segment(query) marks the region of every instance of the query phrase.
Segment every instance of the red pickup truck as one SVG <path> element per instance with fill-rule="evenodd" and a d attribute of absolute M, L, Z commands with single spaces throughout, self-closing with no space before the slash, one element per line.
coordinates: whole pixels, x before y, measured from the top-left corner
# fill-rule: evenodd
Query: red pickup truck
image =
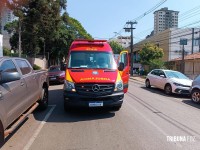
<path fill-rule="evenodd" d="M 29 63 L 26 59 L 5 57 L 0 57 L 0 148 L 4 142 L 4 138 L 17 128 L 35 108 L 39 105 L 40 108 L 43 109 L 47 108 L 48 104 L 48 88 L 49 84 L 48 83 L 47 72 L 42 70 L 38 71 L 34 71 Z"/>

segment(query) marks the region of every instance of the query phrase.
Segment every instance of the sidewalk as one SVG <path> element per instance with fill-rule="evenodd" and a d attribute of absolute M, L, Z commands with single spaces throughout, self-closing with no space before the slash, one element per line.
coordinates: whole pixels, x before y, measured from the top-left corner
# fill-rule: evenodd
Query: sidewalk
<path fill-rule="evenodd" d="M 135 74 L 132 76 L 130 76 L 130 79 L 135 80 L 140 82 L 145 83 L 145 78 L 143 76 L 135 75 Z"/>

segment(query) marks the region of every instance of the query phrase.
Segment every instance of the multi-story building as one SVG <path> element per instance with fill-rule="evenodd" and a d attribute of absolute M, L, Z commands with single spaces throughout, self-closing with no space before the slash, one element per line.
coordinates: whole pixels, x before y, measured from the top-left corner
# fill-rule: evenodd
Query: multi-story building
<path fill-rule="evenodd" d="M 6 5 L 2 6 L 1 5 L 0 16 L 0 31 L 3 35 L 3 46 L 8 48 L 12 48 L 10 46 L 9 39 L 10 41 L 10 36 L 12 36 L 8 34 L 7 31 L 4 30 L 4 28 L 6 24 L 11 22 L 15 20 L 16 18 L 11 10 L 6 7 Z"/>
<path fill-rule="evenodd" d="M 178 28 L 178 16 L 179 12 L 178 11 L 168 10 L 168 8 L 166 7 L 164 8 L 163 8 L 154 12 L 154 35 L 156 35 L 156 34 L 161 32 L 169 28 Z"/>
<path fill-rule="evenodd" d="M 2 8 L 0 12 L 0 20 L 1 32 L 2 34 L 6 34 L 7 33 L 4 29 L 4 27 L 6 24 L 11 22 L 15 20 L 16 18 L 13 14 L 13 12 L 5 6 L 3 7 Z"/>
<path fill-rule="evenodd" d="M 190 61 L 192 62 L 189 64 L 188 62 L 185 66 L 185 67 L 187 71 L 184 72 L 188 75 L 192 75 L 191 67 L 194 62 L 193 60 L 197 61 L 196 60 L 196 57 L 195 59 L 196 54 L 200 52 L 200 28 L 188 28 L 180 29 L 170 28 L 166 30 L 137 43 L 134 46 L 134 61 L 135 65 L 139 66 L 138 63 L 140 58 L 138 53 L 142 48 L 144 44 L 148 42 L 156 44 L 158 46 L 163 49 L 164 55 L 162 59 L 165 62 L 174 62 L 174 60 L 180 60 L 182 59 L 182 55 L 183 53 L 186 59 L 189 56 L 194 56 L 194 59 Z M 185 46 L 181 45 L 181 42 L 183 39 L 186 40 Z M 181 71 L 180 67 L 180 63 L 178 67 L 176 65 L 175 70 Z M 190 70 L 190 71 L 187 70 L 191 69 Z M 172 69 L 174 68 L 173 66 Z"/>
<path fill-rule="evenodd" d="M 111 39 L 109 40 L 111 41 L 115 41 L 116 42 L 124 48 L 126 48 L 130 46 L 131 38 L 130 36 L 118 36 L 117 38 Z"/>
<path fill-rule="evenodd" d="M 198 52 L 200 52 L 200 29 L 198 28 L 189 28 L 181 29 L 169 28 L 169 29 L 150 37 L 134 45 L 134 52 L 136 52 L 140 50 L 142 48 L 143 44 L 148 42 L 153 43 L 157 45 L 161 48 L 162 48 L 164 52 L 164 57 L 161 59 L 164 61 L 169 61 L 176 58 L 182 57 L 182 53 L 183 49 L 184 48 L 185 54 L 186 55 Z M 187 41 L 187 45 L 184 45 L 184 47 L 180 44 L 181 39 L 186 39 Z"/>

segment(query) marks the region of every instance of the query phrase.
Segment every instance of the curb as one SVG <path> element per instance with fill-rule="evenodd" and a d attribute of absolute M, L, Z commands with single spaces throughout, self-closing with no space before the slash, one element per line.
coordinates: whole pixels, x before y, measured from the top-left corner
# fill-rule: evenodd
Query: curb
<path fill-rule="evenodd" d="M 133 78 L 135 77 L 130 77 L 131 80 L 133 80 L 143 83 L 145 82 L 145 79 L 141 78 L 142 79 Z"/>

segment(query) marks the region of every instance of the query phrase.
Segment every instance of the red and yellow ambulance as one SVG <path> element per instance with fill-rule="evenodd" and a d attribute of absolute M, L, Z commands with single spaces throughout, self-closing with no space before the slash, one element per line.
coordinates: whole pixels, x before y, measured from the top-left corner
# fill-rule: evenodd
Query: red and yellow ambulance
<path fill-rule="evenodd" d="M 129 71 L 129 59 L 128 52 L 126 51 L 121 52 L 118 61 L 118 66 L 116 63 L 114 57 L 113 52 L 109 44 L 106 40 L 75 40 L 72 44 L 70 48 L 69 53 L 66 64 L 66 72 L 64 86 L 64 107 L 66 111 L 70 110 L 73 107 L 108 107 L 116 111 L 120 109 L 122 105 L 124 96 L 128 89 Z"/>

